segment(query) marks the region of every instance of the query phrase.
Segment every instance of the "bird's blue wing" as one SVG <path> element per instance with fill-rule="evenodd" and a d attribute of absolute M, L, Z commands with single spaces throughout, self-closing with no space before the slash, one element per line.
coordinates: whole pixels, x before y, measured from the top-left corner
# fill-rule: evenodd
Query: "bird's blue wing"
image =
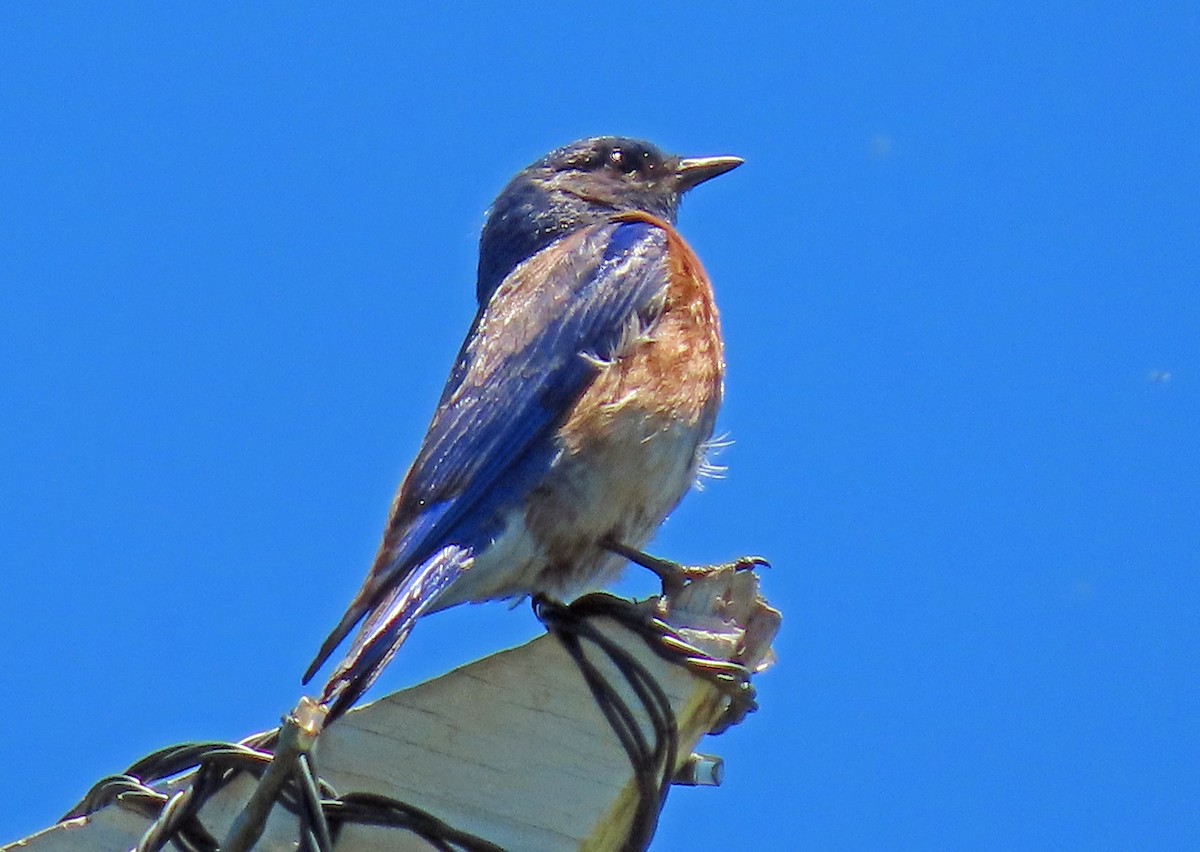
<path fill-rule="evenodd" d="M 648 325 L 660 309 L 667 282 L 666 234 L 661 229 L 641 221 L 593 226 L 557 242 L 515 269 L 486 308 L 468 344 L 404 486 L 403 498 L 424 508 L 452 500 L 454 507 L 443 521 L 450 524 L 521 457 L 521 453 L 562 419 L 596 371 L 596 362 L 610 359 L 633 321 Z"/>
<path fill-rule="evenodd" d="M 371 613 L 335 679 L 369 682 L 407 635 L 414 620 L 466 565 L 472 550 L 488 540 L 503 508 L 517 504 L 550 464 L 556 452 L 554 434 L 603 362 L 614 358 L 632 329 L 650 326 L 662 308 L 670 268 L 665 231 L 645 221 L 622 221 L 591 226 L 569 234 L 513 269 L 477 317 L 450 378 L 421 449 L 398 494 L 380 554 L 360 592 L 306 674 L 306 682 L 365 613 Z M 443 559 L 448 547 L 460 556 L 454 560 Z"/>

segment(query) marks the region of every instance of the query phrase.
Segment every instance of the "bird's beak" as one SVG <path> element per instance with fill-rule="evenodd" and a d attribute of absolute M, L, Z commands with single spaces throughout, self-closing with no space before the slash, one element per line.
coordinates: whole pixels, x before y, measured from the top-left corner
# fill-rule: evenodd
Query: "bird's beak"
<path fill-rule="evenodd" d="M 680 160 L 676 170 L 678 190 L 681 194 L 704 182 L 721 175 L 743 164 L 744 159 L 734 156 L 716 156 L 712 157 L 690 158 Z"/>

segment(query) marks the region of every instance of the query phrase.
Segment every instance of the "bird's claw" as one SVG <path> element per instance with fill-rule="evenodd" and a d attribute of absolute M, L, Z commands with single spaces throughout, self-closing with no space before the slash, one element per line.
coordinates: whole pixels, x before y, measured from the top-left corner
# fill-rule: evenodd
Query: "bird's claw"
<path fill-rule="evenodd" d="M 767 559 L 761 556 L 753 555 L 740 557 L 729 563 L 727 567 L 732 567 L 735 572 L 746 571 L 751 571 L 757 568 L 771 568 L 771 565 Z"/>
<path fill-rule="evenodd" d="M 750 571 L 760 567 L 770 568 L 769 562 L 761 556 L 743 556 L 729 562 L 707 565 L 685 565 L 651 555 L 613 540 L 608 540 L 603 545 L 606 549 L 654 572 L 662 581 L 662 598 L 667 599 L 675 597 L 691 582 L 709 577 L 719 573 L 731 570 L 735 572 Z"/>

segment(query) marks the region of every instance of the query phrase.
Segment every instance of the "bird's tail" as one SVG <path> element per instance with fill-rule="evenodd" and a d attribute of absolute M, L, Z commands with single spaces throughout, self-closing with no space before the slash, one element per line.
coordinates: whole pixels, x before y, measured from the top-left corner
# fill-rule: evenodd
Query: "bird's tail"
<path fill-rule="evenodd" d="M 407 638 L 417 620 L 432 608 L 446 588 L 471 565 L 471 552 L 466 548 L 450 545 L 437 552 L 414 570 L 397 586 L 372 605 L 347 654 L 331 675 L 323 691 L 320 703 L 329 708 L 328 724 L 352 707 L 378 676 Z M 336 645 L 354 624 L 352 620 L 348 625 L 339 625 L 327 642 Z M 306 682 L 332 650 L 324 648 L 306 676 Z M 353 606 L 342 621 L 355 616 Z"/>

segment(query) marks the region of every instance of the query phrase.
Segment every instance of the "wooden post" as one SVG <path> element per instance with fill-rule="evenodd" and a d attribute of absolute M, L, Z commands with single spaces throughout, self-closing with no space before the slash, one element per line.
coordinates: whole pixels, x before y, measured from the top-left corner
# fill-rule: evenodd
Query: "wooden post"
<path fill-rule="evenodd" d="M 342 795 L 350 791 L 379 793 L 415 805 L 454 827 L 513 850 L 618 849 L 626 841 L 638 799 L 631 763 L 569 654 L 555 636 L 547 635 L 356 709 L 319 734 L 314 755 L 319 774 Z M 716 659 L 738 662 L 757 672 L 770 661 L 770 645 L 781 617 L 761 599 L 754 574 L 730 570 L 689 584 L 664 616 L 683 638 Z M 728 700 L 711 682 L 656 655 L 641 638 L 615 622 L 600 617 L 595 626 L 640 661 L 668 695 L 679 729 L 678 765 L 686 764 L 698 740 L 713 729 Z M 147 819 L 114 804 L 88 817 L 59 824 L 5 848 L 40 852 L 134 849 L 150 824 Z M 204 804 L 199 817 L 214 837 L 224 838 L 256 786 L 255 778 L 243 774 Z M 413 835 L 400 831 L 350 824 L 341 831 L 337 850 L 425 850 L 433 847 Z M 297 836 L 295 818 L 281 807 L 272 809 L 255 850 L 293 850 Z M 161 787 L 168 794 L 188 786 L 186 775 Z M 602 670 L 614 670 L 602 655 L 589 651 L 587 656 Z"/>

